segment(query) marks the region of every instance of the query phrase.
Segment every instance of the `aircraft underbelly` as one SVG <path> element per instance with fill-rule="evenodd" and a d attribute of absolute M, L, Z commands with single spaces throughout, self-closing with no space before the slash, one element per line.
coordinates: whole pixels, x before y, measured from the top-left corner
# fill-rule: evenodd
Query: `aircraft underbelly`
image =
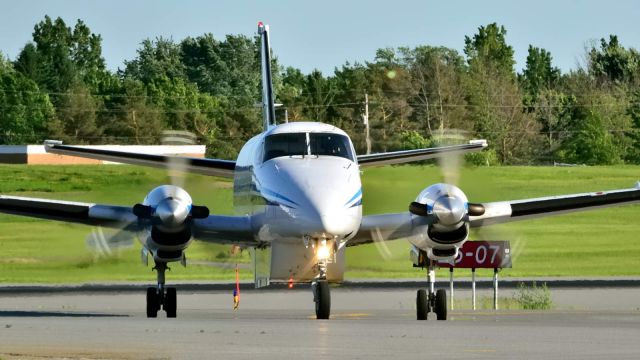
<path fill-rule="evenodd" d="M 286 282 L 292 279 L 295 282 L 308 282 L 313 281 L 318 272 L 313 268 L 316 264 L 312 247 L 306 248 L 299 239 L 296 243 L 280 241 L 274 241 L 269 248 L 255 251 L 253 256 L 256 279 L 256 287 L 266 286 L 271 282 Z M 327 275 L 327 279 L 331 282 L 341 282 L 344 278 L 345 258 L 344 247 L 336 253 L 335 260 L 328 264 Z"/>

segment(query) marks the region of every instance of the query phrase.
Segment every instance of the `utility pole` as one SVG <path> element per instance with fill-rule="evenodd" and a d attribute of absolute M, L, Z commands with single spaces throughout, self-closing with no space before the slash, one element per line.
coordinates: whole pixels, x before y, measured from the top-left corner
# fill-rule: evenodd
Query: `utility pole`
<path fill-rule="evenodd" d="M 366 141 L 366 154 L 370 154 L 371 152 L 371 144 L 369 126 L 369 106 L 368 95 L 369 94 L 365 93 L 364 114 L 362 115 L 363 119 L 363 124 L 365 125 Z"/>

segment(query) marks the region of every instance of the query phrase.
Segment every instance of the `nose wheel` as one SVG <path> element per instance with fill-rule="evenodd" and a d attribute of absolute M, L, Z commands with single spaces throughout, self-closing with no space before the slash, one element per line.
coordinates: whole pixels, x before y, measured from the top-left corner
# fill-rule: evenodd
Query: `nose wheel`
<path fill-rule="evenodd" d="M 316 318 L 319 319 L 330 319 L 331 300 L 330 289 L 327 279 L 327 269 L 328 263 L 333 255 L 334 247 L 328 244 L 326 239 L 318 239 L 314 247 L 315 251 L 315 256 L 317 261 L 316 268 L 318 273 L 311 285 L 314 299 Z"/>
<path fill-rule="evenodd" d="M 156 318 L 158 311 L 162 309 L 165 311 L 167 318 L 175 318 L 177 315 L 177 292 L 175 287 L 165 287 L 165 273 L 168 268 L 166 263 L 157 262 L 154 268 L 157 272 L 158 283 L 156 287 L 148 287 L 146 297 L 146 312 L 148 318 Z"/>
<path fill-rule="evenodd" d="M 442 289 L 435 290 L 435 267 L 430 263 L 428 269 L 428 282 L 429 286 L 428 290 L 421 289 L 417 291 L 416 304 L 416 314 L 417 320 L 427 320 L 427 316 L 429 312 L 435 313 L 437 320 L 447 320 L 447 299 L 446 290 Z"/>
<path fill-rule="evenodd" d="M 313 283 L 312 285 L 314 293 L 315 310 L 317 319 L 329 319 L 330 315 L 331 300 L 330 293 L 330 288 L 328 282 L 325 280 L 320 280 Z"/>

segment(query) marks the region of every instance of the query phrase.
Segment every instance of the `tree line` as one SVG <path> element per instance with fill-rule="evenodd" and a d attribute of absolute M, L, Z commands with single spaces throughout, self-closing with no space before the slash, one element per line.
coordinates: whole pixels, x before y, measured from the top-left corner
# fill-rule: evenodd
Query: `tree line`
<path fill-rule="evenodd" d="M 554 66 L 550 51 L 530 45 L 524 69 L 516 72 L 513 47 L 508 44 L 504 27 L 494 23 L 478 27 L 477 33 L 465 37 L 463 54 L 449 47 L 425 46 L 378 49 L 372 62 L 342 64 L 329 76 L 315 70 L 307 75 L 297 68 L 282 65 L 275 57 L 273 79 L 277 102 L 283 104 L 277 114 L 280 122 L 286 115 L 290 121 L 310 120 L 334 124 L 349 133 L 359 153 L 365 152 L 364 99 L 368 94 L 368 115 L 373 152 L 424 147 L 472 138 L 483 138 L 489 141 L 490 149 L 477 156 L 474 161 L 484 164 L 526 164 L 560 162 L 586 164 L 640 163 L 640 54 L 635 48 L 625 48 L 614 34 L 586 47 L 583 65 L 566 73 Z M 122 69 L 109 71 L 102 56 L 102 38 L 80 20 L 71 28 L 60 18 L 46 17 L 34 27 L 32 38 L 13 61 L 0 54 L 0 144 L 38 143 L 47 138 L 60 139 L 72 144 L 158 144 L 165 130 L 191 131 L 207 148 L 209 157 L 234 158 L 245 141 L 261 131 L 261 112 L 256 106 L 260 98 L 259 38 L 233 34 L 217 40 L 211 33 L 176 41 L 161 37 L 143 40 L 134 59 L 125 61 Z"/>

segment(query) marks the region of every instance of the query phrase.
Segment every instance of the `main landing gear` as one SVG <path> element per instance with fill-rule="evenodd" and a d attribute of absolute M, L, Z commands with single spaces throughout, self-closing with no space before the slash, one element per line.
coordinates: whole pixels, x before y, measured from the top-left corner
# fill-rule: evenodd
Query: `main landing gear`
<path fill-rule="evenodd" d="M 177 314 L 177 295 L 176 288 L 170 287 L 165 287 L 165 273 L 167 269 L 169 269 L 166 262 L 156 262 L 154 269 L 157 271 L 157 287 L 147 287 L 146 303 L 147 302 L 146 310 L 148 318 L 156 318 L 159 310 L 163 309 L 166 313 L 167 318 L 175 318 Z"/>
<path fill-rule="evenodd" d="M 429 260 L 428 271 L 428 294 L 427 290 L 421 289 L 417 291 L 416 305 L 417 315 L 417 320 L 427 320 L 427 316 L 429 312 L 433 312 L 436 314 L 437 320 L 447 320 L 447 310 L 446 291 L 443 289 L 439 289 L 435 292 L 435 266 L 433 261 Z"/>

